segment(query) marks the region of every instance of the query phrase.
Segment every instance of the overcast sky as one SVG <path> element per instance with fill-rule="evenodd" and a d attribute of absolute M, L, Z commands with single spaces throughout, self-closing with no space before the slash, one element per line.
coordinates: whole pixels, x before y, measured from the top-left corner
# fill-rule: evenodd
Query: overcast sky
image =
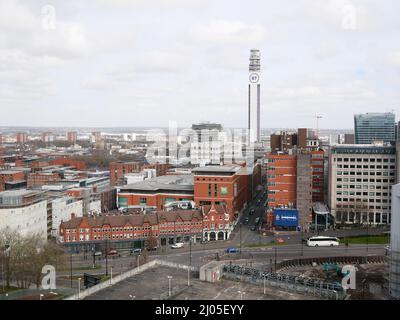
<path fill-rule="evenodd" d="M 320 128 L 353 128 L 353 113 L 400 111 L 400 1 L 396 0 L 318 0 L 245 1 L 225 0 L 45 0 L 0 0 L 0 126 L 167 126 L 170 120 L 177 121 L 179 127 L 202 121 L 216 121 L 227 127 L 245 127 L 247 122 L 247 94 L 249 49 L 260 48 L 262 57 L 262 98 L 261 123 L 263 128 L 275 127 L 315 127 L 317 112 L 324 117 L 320 122 Z"/>

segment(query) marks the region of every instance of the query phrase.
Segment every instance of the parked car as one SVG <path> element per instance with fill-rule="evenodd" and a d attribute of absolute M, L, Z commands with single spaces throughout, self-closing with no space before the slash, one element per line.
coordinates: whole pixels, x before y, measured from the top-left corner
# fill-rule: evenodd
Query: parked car
<path fill-rule="evenodd" d="M 255 209 L 251 209 L 249 214 L 252 215 L 255 213 Z"/>
<path fill-rule="evenodd" d="M 171 248 L 174 249 L 182 248 L 184 245 L 184 243 L 176 243 L 172 245 Z"/>
<path fill-rule="evenodd" d="M 158 249 L 155 245 L 154 247 L 149 247 L 145 249 L 148 251 L 156 251 Z"/>
<path fill-rule="evenodd" d="M 252 225 L 254 226 L 251 226 L 250 230 L 252 231 L 256 231 L 257 230 L 257 226 L 256 225 Z"/>
<path fill-rule="evenodd" d="M 108 253 L 109 256 L 113 256 L 118 255 L 118 251 L 116 250 L 110 250 Z"/>
<path fill-rule="evenodd" d="M 228 248 L 224 251 L 227 253 L 238 253 L 239 251 L 238 249 L 234 247 L 229 247 L 231 248 Z"/>
<path fill-rule="evenodd" d="M 247 216 L 244 221 L 244 224 L 248 224 L 249 223 L 249 219 Z"/>
<path fill-rule="evenodd" d="M 143 249 L 137 248 L 133 249 L 131 251 L 132 254 L 141 254 L 142 250 Z"/>

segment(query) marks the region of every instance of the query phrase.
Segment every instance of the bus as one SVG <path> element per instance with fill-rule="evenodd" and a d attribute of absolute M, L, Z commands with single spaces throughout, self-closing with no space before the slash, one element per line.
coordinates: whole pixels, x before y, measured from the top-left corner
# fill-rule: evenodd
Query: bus
<path fill-rule="evenodd" d="M 318 236 L 314 237 L 311 237 L 307 239 L 307 246 L 312 247 L 324 247 L 331 246 L 329 247 L 335 246 L 339 246 L 339 244 L 340 240 L 336 237 Z"/>

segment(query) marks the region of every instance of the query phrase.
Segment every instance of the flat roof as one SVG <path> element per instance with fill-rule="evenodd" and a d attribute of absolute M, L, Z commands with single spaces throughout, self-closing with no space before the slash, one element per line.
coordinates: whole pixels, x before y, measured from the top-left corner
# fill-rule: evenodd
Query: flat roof
<path fill-rule="evenodd" d="M 121 192 L 130 190 L 137 191 L 156 191 L 160 190 L 173 191 L 187 191 L 194 192 L 194 175 L 168 175 L 166 176 L 162 176 L 130 184 L 120 187 Z"/>
<path fill-rule="evenodd" d="M 16 190 L 9 190 L 0 192 L 0 196 L 16 196 L 14 197 L 22 196 L 33 195 L 43 193 L 43 192 L 32 190 L 23 189 L 20 189 Z"/>
<path fill-rule="evenodd" d="M 196 174 L 197 173 L 235 173 L 239 171 L 242 167 L 238 165 L 225 165 L 221 166 L 205 166 L 192 169 L 192 172 Z"/>
<path fill-rule="evenodd" d="M 4 171 L 0 171 L 0 174 L 14 174 L 19 173 L 24 171 L 14 170 L 2 170 Z"/>

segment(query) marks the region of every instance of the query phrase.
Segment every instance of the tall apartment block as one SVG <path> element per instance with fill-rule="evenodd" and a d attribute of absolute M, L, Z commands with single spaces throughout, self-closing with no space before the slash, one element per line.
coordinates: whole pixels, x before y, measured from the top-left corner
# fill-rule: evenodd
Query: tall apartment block
<path fill-rule="evenodd" d="M 16 134 L 16 142 L 19 143 L 26 143 L 28 139 L 28 135 L 26 133 L 22 133 L 20 132 Z"/>
<path fill-rule="evenodd" d="M 338 145 L 330 147 L 329 156 L 329 188 L 328 192 L 329 206 L 337 224 L 364 224 L 369 223 L 373 225 L 390 224 L 391 198 L 391 188 L 396 182 L 396 148 L 393 146 L 380 144 L 362 145 L 355 145 Z"/>
<path fill-rule="evenodd" d="M 370 144 L 376 141 L 390 142 L 395 141 L 395 115 L 392 113 L 368 113 L 364 114 L 354 115 L 355 142 L 357 144 Z"/>
<path fill-rule="evenodd" d="M 67 141 L 72 143 L 76 143 L 77 139 L 77 132 L 67 132 Z"/>

